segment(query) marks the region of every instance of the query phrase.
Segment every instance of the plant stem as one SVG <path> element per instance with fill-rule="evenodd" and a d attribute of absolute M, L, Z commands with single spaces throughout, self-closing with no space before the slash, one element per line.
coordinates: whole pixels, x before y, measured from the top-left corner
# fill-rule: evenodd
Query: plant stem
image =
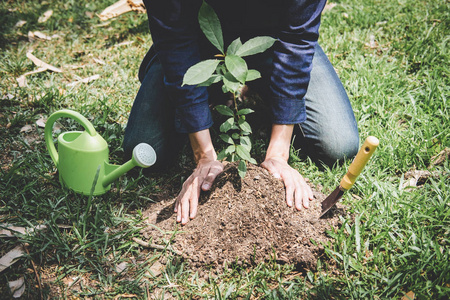
<path fill-rule="evenodd" d="M 238 110 L 236 98 L 236 93 L 234 92 L 232 93 L 233 97 L 233 100 L 235 108 L 235 112 L 236 112 L 237 119 L 239 119 L 239 115 L 237 114 Z"/>

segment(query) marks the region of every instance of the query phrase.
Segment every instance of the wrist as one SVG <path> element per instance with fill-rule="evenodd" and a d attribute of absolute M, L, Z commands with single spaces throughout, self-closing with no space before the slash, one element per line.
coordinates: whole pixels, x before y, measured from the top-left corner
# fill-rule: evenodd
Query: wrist
<path fill-rule="evenodd" d="M 266 155 L 266 159 L 276 158 L 287 162 L 289 158 L 290 143 L 291 141 L 294 125 L 290 125 L 274 124 L 272 127 L 271 137 L 270 140 Z"/>
<path fill-rule="evenodd" d="M 193 150 L 194 158 L 197 163 L 204 160 L 208 160 L 209 161 L 217 159 L 217 155 L 213 146 L 210 134 L 209 129 L 206 129 L 201 131 L 189 134 L 189 138 L 192 150 Z"/>

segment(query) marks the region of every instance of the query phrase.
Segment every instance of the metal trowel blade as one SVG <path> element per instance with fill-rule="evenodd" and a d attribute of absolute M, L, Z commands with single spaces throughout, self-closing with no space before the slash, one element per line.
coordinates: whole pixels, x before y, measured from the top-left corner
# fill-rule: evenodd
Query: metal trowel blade
<path fill-rule="evenodd" d="M 345 191 L 346 190 L 339 186 L 321 203 L 322 208 L 322 212 L 319 218 L 323 217 L 329 209 L 333 207 L 339 200 L 341 198 Z"/>

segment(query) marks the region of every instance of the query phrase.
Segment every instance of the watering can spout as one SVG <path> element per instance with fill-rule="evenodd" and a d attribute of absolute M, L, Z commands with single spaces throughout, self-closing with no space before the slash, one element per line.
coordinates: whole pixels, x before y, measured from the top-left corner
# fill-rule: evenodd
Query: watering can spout
<path fill-rule="evenodd" d="M 113 165 L 105 162 L 105 176 L 102 181 L 103 188 L 109 185 L 119 177 L 129 171 L 133 168 L 137 166 L 144 168 L 152 166 L 156 161 L 156 154 L 153 148 L 149 144 L 145 143 L 140 143 L 133 149 L 132 158 L 121 166 Z"/>

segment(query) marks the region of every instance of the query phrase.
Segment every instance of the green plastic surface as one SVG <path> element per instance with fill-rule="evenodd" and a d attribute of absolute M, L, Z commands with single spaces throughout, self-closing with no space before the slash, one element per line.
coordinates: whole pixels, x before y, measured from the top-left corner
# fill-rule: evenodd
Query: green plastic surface
<path fill-rule="evenodd" d="M 60 182 L 64 185 L 76 192 L 81 193 L 86 195 L 90 195 L 96 173 L 100 165 L 99 176 L 92 195 L 99 195 L 105 193 L 111 188 L 109 183 L 130 169 L 123 169 L 123 172 L 117 172 L 119 166 L 109 165 L 109 152 L 107 143 L 95 130 L 92 124 L 83 116 L 77 112 L 70 110 L 61 110 L 52 114 L 47 121 L 45 128 L 45 139 L 48 150 L 53 161 L 58 169 Z M 63 117 L 73 119 L 84 127 L 85 131 L 77 131 L 65 132 L 59 135 L 57 139 L 58 143 L 58 151 L 56 150 L 52 135 L 53 126 L 56 120 Z M 113 177 L 109 176 L 107 185 L 103 185 L 104 179 L 108 173 L 116 171 Z"/>

